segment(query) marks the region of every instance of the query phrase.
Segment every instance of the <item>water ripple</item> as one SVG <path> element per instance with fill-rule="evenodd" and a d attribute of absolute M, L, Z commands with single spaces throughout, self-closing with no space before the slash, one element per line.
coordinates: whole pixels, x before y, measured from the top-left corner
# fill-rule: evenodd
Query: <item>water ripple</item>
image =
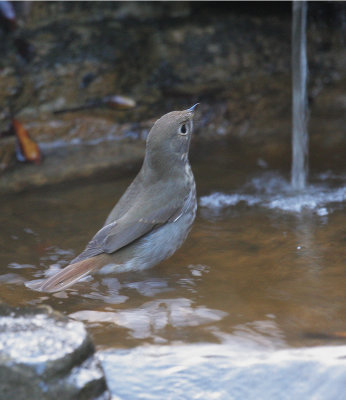
<path fill-rule="evenodd" d="M 199 399 L 216 399 L 220 400 L 239 399 L 256 400 L 260 399 L 271 400 L 311 399 L 320 400 L 340 400 L 344 398 L 346 363 L 346 346 L 272 351 L 245 351 L 237 346 L 226 345 L 200 344 L 199 345 L 143 346 L 128 350 L 111 350 L 97 354 L 103 366 L 111 393 L 121 399 L 148 399 L 153 400 L 165 398 L 182 400 Z"/>
<path fill-rule="evenodd" d="M 86 310 L 76 312 L 70 315 L 72 318 L 93 323 L 112 322 L 117 325 L 124 327 L 130 330 L 131 336 L 137 339 L 143 339 L 157 336 L 160 332 L 169 326 L 177 328 L 182 327 L 192 327 L 212 323 L 220 320 L 228 314 L 219 310 L 210 309 L 203 306 L 193 307 L 191 300 L 186 298 L 178 298 L 176 299 L 161 299 L 152 301 L 145 303 L 140 307 L 132 309 L 120 310 L 115 312 Z"/>

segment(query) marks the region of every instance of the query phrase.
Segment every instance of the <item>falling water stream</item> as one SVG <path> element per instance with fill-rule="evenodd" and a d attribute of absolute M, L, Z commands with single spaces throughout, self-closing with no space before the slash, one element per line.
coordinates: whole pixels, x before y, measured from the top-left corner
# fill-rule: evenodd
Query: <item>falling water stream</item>
<path fill-rule="evenodd" d="M 306 34 L 307 4 L 305 1 L 293 1 L 292 41 L 292 106 L 292 162 L 291 183 L 294 190 L 303 190 L 306 186 L 308 174 L 308 142 L 307 119 L 307 80 L 308 70 L 306 48 Z"/>
<path fill-rule="evenodd" d="M 311 184 L 307 185 L 308 175 L 308 154 L 309 138 L 307 126 L 308 118 L 307 84 L 308 72 L 306 34 L 307 22 L 307 1 L 294 1 L 292 7 L 292 153 L 291 178 L 290 182 L 275 171 L 269 171 L 261 172 L 243 185 L 240 189 L 233 193 L 224 193 L 216 192 L 201 198 L 200 205 L 219 210 L 227 207 L 234 206 L 239 203 L 245 203 L 250 206 L 258 206 L 299 214 L 305 210 L 310 210 L 321 216 L 327 215 L 334 208 L 333 203 L 343 203 L 346 199 L 346 191 L 345 178 L 341 173 L 338 186 L 333 185 L 333 175 L 329 171 L 313 176 Z"/>

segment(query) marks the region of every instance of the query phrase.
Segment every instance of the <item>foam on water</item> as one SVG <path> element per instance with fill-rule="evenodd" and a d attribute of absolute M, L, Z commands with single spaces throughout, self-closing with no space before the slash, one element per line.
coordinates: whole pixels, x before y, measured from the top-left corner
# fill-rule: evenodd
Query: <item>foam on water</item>
<path fill-rule="evenodd" d="M 267 173 L 253 179 L 245 185 L 239 192 L 226 194 L 218 192 L 200 198 L 200 206 L 216 210 L 237 205 L 243 203 L 249 206 L 259 206 L 291 213 L 299 213 L 305 210 L 311 210 L 321 216 L 327 215 L 335 209 L 335 204 L 345 202 L 346 200 L 346 184 L 333 188 L 328 186 L 325 181 L 325 174 L 321 175 L 318 183 L 311 185 L 302 191 L 297 191 L 293 190 L 289 182 L 277 174 Z M 337 176 L 338 179 L 345 180 L 344 178 Z"/>

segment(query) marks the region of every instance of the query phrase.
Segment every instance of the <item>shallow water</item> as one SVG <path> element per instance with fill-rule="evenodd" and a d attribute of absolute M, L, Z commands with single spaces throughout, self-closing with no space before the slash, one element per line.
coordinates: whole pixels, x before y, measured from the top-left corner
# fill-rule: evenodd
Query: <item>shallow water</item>
<path fill-rule="evenodd" d="M 100 357 L 105 369 L 111 391 L 117 395 L 116 399 L 145 399 L 160 400 L 164 398 L 171 399 L 268 400 L 308 400 L 343 400 L 346 381 L 345 374 L 346 362 L 345 358 L 346 346 L 313 347 L 305 350 L 286 350 L 259 352 L 248 352 L 233 345 L 197 344 L 186 345 L 160 346 L 141 346 L 131 350 L 112 350 L 100 353 Z"/>
<path fill-rule="evenodd" d="M 34 292 L 23 286 L 24 281 L 40 278 L 67 264 L 83 247 L 103 223 L 109 211 L 132 179 L 132 174 L 113 182 L 110 176 L 102 179 L 32 191 L 1 198 L 0 281 L 1 299 L 11 305 L 48 304 L 68 315 L 85 322 L 93 336 L 98 349 L 128 348 L 134 350 L 143 345 L 186 345 L 194 343 L 217 343 L 227 351 L 230 345 L 245 353 L 254 349 L 264 351 L 320 345 L 338 345 L 346 343 L 346 254 L 345 171 L 340 170 L 340 163 L 329 161 L 327 170 L 322 161 L 319 168 L 311 169 L 312 188 L 303 195 L 290 192 L 288 185 L 289 166 L 287 162 L 263 157 L 256 149 L 245 150 L 224 142 L 214 148 L 201 149 L 193 158 L 192 164 L 196 177 L 200 206 L 194 227 L 183 247 L 172 257 L 153 269 L 144 272 L 89 277 L 66 291 L 52 295 Z M 299 203 L 301 207 L 270 207 L 274 199 L 284 204 Z"/>

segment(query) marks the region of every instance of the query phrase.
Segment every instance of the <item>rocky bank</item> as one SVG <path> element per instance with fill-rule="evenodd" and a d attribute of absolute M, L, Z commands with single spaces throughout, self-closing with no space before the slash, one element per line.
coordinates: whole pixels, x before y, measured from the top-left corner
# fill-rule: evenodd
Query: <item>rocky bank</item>
<path fill-rule="evenodd" d="M 246 3 L 235 5 L 231 3 L 167 2 L 33 2 L 27 5 L 14 3 L 19 28 L 12 30 L 2 23 L 0 47 L 0 133 L 8 130 L 11 114 L 21 121 L 33 139 L 39 143 L 45 158 L 41 165 L 19 165 L 15 158 L 15 139 L 11 137 L 0 138 L 0 157 L 3 171 L 0 176 L 0 191 L 5 192 L 83 177 L 111 168 L 123 168 L 140 162 L 144 151 L 144 140 L 154 120 L 169 110 L 186 108 L 197 101 L 201 102 L 196 141 L 217 140 L 231 137 L 263 147 L 277 143 L 290 147 L 291 111 L 291 4 Z M 322 141 L 326 145 L 344 144 L 346 67 L 344 16 L 346 9 L 343 3 L 313 3 L 309 4 L 308 32 L 309 84 L 312 140 Z M 126 110 L 116 110 L 103 107 L 70 113 L 54 114 L 56 110 L 85 104 L 112 94 L 129 96 L 136 101 L 137 107 Z"/>

